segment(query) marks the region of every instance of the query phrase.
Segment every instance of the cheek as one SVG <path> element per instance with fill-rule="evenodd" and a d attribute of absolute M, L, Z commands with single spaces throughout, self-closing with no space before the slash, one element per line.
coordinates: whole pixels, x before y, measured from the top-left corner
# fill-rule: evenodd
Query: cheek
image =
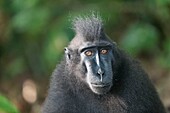
<path fill-rule="evenodd" d="M 93 73 L 93 68 L 96 66 L 92 63 L 94 62 L 89 60 L 87 62 L 86 60 L 84 64 L 85 66 L 87 71 L 85 72 L 89 73 Z"/>
<path fill-rule="evenodd" d="M 83 74 L 87 73 L 87 68 L 85 64 L 86 63 L 82 63 L 81 65 L 81 69 Z"/>
<path fill-rule="evenodd" d="M 77 70 L 76 68 L 77 71 L 75 72 L 79 72 L 75 74 L 77 75 L 82 79 L 84 80 L 87 79 L 88 75 L 90 75 L 90 77 L 93 73 L 94 72 L 92 64 L 90 61 L 83 61 L 78 65 L 77 66 Z M 73 68 L 75 68 L 74 66 Z"/>
<path fill-rule="evenodd" d="M 106 75 L 109 75 L 110 78 L 114 77 L 113 76 L 113 66 L 111 61 L 109 62 L 107 62 L 105 68 Z"/>
<path fill-rule="evenodd" d="M 70 71 L 74 71 L 72 72 L 79 78 L 84 81 L 86 78 L 87 69 L 84 63 L 81 63 L 73 67 L 73 70 Z"/>

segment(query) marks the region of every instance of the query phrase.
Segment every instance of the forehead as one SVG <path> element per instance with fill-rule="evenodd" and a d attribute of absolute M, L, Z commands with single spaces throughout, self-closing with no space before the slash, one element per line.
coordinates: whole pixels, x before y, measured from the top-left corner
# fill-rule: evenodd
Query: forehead
<path fill-rule="evenodd" d="M 109 41 L 101 41 L 99 42 L 85 42 L 80 46 L 79 50 L 81 53 L 81 51 L 89 48 L 102 47 L 112 47 L 113 45 L 114 44 L 107 42 Z"/>

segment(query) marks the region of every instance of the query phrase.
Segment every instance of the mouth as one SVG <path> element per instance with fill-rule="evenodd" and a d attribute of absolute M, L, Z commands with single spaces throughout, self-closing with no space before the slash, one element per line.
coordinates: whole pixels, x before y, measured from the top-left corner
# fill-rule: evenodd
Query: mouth
<path fill-rule="evenodd" d="M 105 94 L 110 91 L 110 89 L 112 85 L 112 83 L 106 83 L 99 82 L 95 83 L 91 83 L 90 86 L 91 90 L 96 94 L 101 95 Z"/>
<path fill-rule="evenodd" d="M 98 88 L 103 88 L 111 86 L 110 85 L 110 83 L 91 83 L 92 86 Z"/>

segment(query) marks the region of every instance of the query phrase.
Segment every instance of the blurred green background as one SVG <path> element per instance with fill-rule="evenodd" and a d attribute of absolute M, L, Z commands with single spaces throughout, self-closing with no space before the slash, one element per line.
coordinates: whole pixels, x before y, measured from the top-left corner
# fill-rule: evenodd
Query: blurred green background
<path fill-rule="evenodd" d="M 131 56 L 140 60 L 143 67 L 148 73 L 156 88 L 166 108 L 170 110 L 170 0 L 73 0 L 0 0 L 0 113 L 39 113 L 40 109 L 48 90 L 50 76 L 56 66 L 59 62 L 64 53 L 63 50 L 64 48 L 74 36 L 74 32 L 72 31 L 70 19 L 76 15 L 82 14 L 90 10 L 94 10 L 98 11 L 104 20 L 106 33 L 115 41 L 116 41 L 120 48 L 124 49 Z"/>

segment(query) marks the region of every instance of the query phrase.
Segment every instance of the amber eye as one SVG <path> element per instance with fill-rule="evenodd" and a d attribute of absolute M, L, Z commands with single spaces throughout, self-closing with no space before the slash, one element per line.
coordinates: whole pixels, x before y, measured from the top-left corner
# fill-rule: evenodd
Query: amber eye
<path fill-rule="evenodd" d="M 94 53 L 90 50 L 89 50 L 85 52 L 85 55 L 88 56 L 92 56 L 93 54 Z"/>
<path fill-rule="evenodd" d="M 99 52 L 102 54 L 107 54 L 108 52 L 108 50 L 107 49 L 103 49 Z"/>

